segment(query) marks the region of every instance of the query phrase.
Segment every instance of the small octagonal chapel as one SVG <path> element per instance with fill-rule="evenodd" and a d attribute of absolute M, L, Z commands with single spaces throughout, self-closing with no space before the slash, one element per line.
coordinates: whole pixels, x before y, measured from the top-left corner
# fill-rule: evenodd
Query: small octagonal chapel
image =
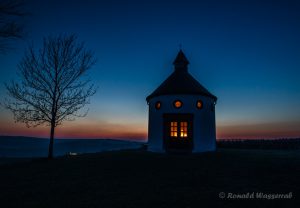
<path fill-rule="evenodd" d="M 195 79 L 188 71 L 189 62 L 181 49 L 173 63 L 174 67 L 174 71 L 157 89 L 146 98 L 149 108 L 148 137 L 148 150 L 156 152 L 197 152 L 214 151 L 216 148 L 216 136 L 215 113 L 215 105 L 218 98 L 212 94 Z"/>

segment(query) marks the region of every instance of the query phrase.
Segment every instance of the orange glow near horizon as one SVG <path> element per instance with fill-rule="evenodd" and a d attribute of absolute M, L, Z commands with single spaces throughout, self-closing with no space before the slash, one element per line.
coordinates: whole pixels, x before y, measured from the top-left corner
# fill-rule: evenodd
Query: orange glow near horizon
<path fill-rule="evenodd" d="M 271 123 L 253 124 L 237 125 L 239 124 L 223 125 L 219 125 L 217 128 L 217 138 L 220 139 L 261 139 L 284 138 L 300 138 L 300 123 L 296 122 L 289 122 L 291 123 L 285 122 L 287 123 Z"/>
<path fill-rule="evenodd" d="M 108 123 L 100 121 L 101 122 L 69 122 L 57 127 L 56 129 L 55 136 L 57 138 L 69 138 L 96 139 L 120 139 L 138 141 L 145 141 L 147 138 L 147 130 L 142 125 L 132 124 L 124 124 Z M 26 136 L 39 137 L 45 138 L 49 137 L 49 126 L 40 126 L 33 128 L 27 128 L 24 124 L 7 122 L 0 122 L 0 135 L 22 136 Z"/>
<path fill-rule="evenodd" d="M 99 139 L 118 139 L 138 141 L 147 141 L 147 123 L 112 123 L 101 121 L 76 121 L 74 122 L 67 122 L 61 126 L 57 127 L 55 135 L 56 138 L 66 138 Z M 237 125 L 239 124 L 221 124 L 217 125 L 217 139 L 251 139 L 286 138 L 291 138 L 300 137 L 300 122 L 294 122 L 292 123 L 277 123 L 255 124 Z M 41 126 L 34 128 L 27 128 L 24 124 L 16 123 L 12 121 L 0 121 L 0 135 L 22 136 L 26 136 L 48 138 L 49 136 L 49 126 Z"/>

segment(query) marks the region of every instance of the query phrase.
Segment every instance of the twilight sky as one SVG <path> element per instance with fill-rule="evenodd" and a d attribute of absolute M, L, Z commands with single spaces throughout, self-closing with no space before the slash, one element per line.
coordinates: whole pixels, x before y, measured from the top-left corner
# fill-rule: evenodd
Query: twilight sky
<path fill-rule="evenodd" d="M 216 108 L 217 138 L 261 138 L 300 137 L 300 1 L 278 0 L 225 1 L 221 0 L 204 1 L 178 0 L 145 0 L 133 1 L 111 0 L 107 1 L 85 0 L 46 0 L 40 1 L 28 0 L 27 11 L 32 14 L 24 20 L 27 35 L 24 41 L 20 41 L 6 54 L 0 54 L 0 100 L 4 99 L 5 91 L 3 83 L 16 78 L 17 66 L 29 43 L 39 48 L 43 37 L 51 35 L 68 34 L 76 34 L 79 40 L 85 42 L 87 48 L 93 50 L 98 62 L 89 73 L 99 89 L 97 93 L 91 100 L 89 115 L 72 122 L 67 122 L 62 126 L 57 128 L 57 137 L 72 138 L 102 138 L 147 139 L 147 130 L 148 108 L 145 99 L 173 70 L 172 63 L 179 49 L 179 43 L 190 62 L 189 72 L 203 85 L 218 98 Z M 26 128 L 24 124 L 15 124 L 11 113 L 0 106 L 0 135 L 48 136 L 49 132 L 48 127 Z"/>

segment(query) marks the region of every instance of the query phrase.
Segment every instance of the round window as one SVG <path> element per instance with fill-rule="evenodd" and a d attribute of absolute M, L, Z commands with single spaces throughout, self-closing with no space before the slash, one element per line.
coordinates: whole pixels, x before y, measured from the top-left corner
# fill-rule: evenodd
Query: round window
<path fill-rule="evenodd" d="M 203 104 L 201 100 L 198 100 L 196 106 L 199 110 L 200 109 L 203 107 Z"/>
<path fill-rule="evenodd" d="M 155 107 L 156 109 L 160 109 L 161 107 L 161 102 L 159 100 L 157 103 L 156 101 Z"/>
<path fill-rule="evenodd" d="M 175 108 L 179 108 L 183 106 L 181 105 L 183 105 L 181 101 L 178 100 L 174 102 L 174 106 Z"/>

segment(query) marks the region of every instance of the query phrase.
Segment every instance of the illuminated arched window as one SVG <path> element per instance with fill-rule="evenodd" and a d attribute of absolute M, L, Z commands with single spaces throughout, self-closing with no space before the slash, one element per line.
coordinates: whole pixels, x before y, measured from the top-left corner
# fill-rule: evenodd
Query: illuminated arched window
<path fill-rule="evenodd" d="M 161 102 L 159 100 L 157 103 L 156 101 L 155 107 L 157 110 L 161 108 Z"/>
<path fill-rule="evenodd" d="M 181 101 L 177 100 L 173 103 L 175 108 L 181 108 L 183 104 Z"/>
<path fill-rule="evenodd" d="M 202 109 L 203 105 L 202 101 L 200 100 L 198 100 L 196 104 L 196 106 L 198 109 Z"/>

